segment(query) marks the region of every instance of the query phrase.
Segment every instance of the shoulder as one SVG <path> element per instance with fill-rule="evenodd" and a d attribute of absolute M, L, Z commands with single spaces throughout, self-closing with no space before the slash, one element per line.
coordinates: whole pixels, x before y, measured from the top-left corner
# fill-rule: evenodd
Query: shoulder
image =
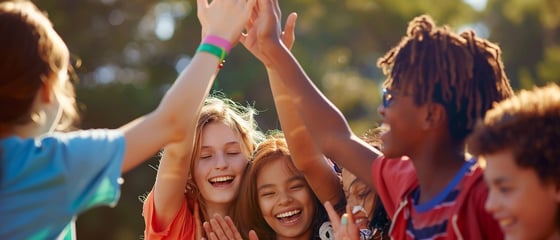
<path fill-rule="evenodd" d="M 417 178 L 414 166 L 412 162 L 408 157 L 392 158 L 388 158 L 384 156 L 381 156 L 373 162 L 372 167 L 374 178 L 381 178 L 379 179 L 390 184 L 396 184 L 402 186 L 411 186 L 415 184 Z"/>

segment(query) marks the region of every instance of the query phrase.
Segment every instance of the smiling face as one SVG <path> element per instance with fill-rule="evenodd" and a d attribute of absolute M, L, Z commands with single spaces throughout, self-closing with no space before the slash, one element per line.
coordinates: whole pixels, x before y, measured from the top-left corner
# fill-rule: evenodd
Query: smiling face
<path fill-rule="evenodd" d="M 487 161 L 484 177 L 489 187 L 490 191 L 486 204 L 486 210 L 491 213 L 499 223 L 507 239 L 551 239 L 551 235 L 558 237 L 557 221 L 559 216 L 557 214 L 560 201 L 560 194 L 556 185 L 549 183 L 543 183 L 538 177 L 535 170 L 531 168 L 521 168 L 515 163 L 513 155 L 510 151 L 501 151 L 496 153 L 488 154 L 482 157 Z"/>
<path fill-rule="evenodd" d="M 369 224 L 370 218 L 372 216 L 374 201 L 374 192 L 370 189 L 354 175 L 344 168 L 342 171 L 342 177 L 343 187 L 347 201 L 347 205 L 353 208 L 354 218 L 356 223 L 360 229 L 367 229 Z"/>
<path fill-rule="evenodd" d="M 385 104 L 381 106 L 379 106 L 378 111 L 382 118 L 382 133 L 380 137 L 383 143 L 383 147 L 382 150 L 385 156 L 392 158 L 400 157 L 404 155 L 409 155 L 414 152 L 414 148 L 418 148 L 418 143 L 422 138 L 424 134 L 420 131 L 421 127 L 423 113 L 423 109 L 415 104 L 412 96 L 408 94 L 403 94 L 398 90 L 393 90 L 389 96 L 386 95 L 384 100 Z"/>
<path fill-rule="evenodd" d="M 257 177 L 257 188 L 258 200 L 262 214 L 266 222 L 277 233 L 277 239 L 309 239 L 312 232 L 311 226 L 314 213 L 314 206 L 312 193 L 304 178 L 301 174 L 297 174 L 292 170 L 288 166 L 290 159 L 285 156 L 280 158 L 272 159 L 267 164 L 263 166 Z"/>
<path fill-rule="evenodd" d="M 248 161 L 248 156 L 242 149 L 242 141 L 238 134 L 222 122 L 217 121 L 206 124 L 202 130 L 200 154 L 195 165 L 194 178 L 201 195 L 208 204 L 230 204 L 237 196 L 244 170 Z"/>

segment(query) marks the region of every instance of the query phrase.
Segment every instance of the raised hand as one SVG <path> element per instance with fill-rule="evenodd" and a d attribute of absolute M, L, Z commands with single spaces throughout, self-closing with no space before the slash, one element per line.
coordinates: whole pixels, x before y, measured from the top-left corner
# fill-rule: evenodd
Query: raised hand
<path fill-rule="evenodd" d="M 268 61 L 267 50 L 272 47 L 285 47 L 289 49 L 292 47 L 295 37 L 294 31 L 297 14 L 295 13 L 291 13 L 286 21 L 286 24 L 284 32 L 281 31 L 281 12 L 277 0 L 257 0 L 257 5 L 254 10 L 250 20 L 246 26 L 247 33 L 242 35 L 241 40 L 242 44 L 254 55 L 266 65 Z"/>
<path fill-rule="evenodd" d="M 197 0 L 197 15 L 202 27 L 202 36 L 211 35 L 215 35 L 224 38 L 234 45 L 238 41 L 243 29 L 246 25 L 256 4 L 256 0 L 212 0 L 210 4 L 207 0 Z"/>
<path fill-rule="evenodd" d="M 222 217 L 216 213 L 213 218 L 203 224 L 204 229 L 209 240 L 243 240 L 237 228 L 234 224 L 230 217 L 226 216 L 227 217 Z M 249 234 L 249 240 L 259 240 L 255 232 L 251 231 Z"/>
<path fill-rule="evenodd" d="M 347 206 L 347 212 L 340 217 L 330 202 L 326 201 L 324 205 L 332 225 L 335 237 L 334 240 L 360 240 L 360 235 L 358 227 L 355 223 L 354 217 L 350 208 Z"/>

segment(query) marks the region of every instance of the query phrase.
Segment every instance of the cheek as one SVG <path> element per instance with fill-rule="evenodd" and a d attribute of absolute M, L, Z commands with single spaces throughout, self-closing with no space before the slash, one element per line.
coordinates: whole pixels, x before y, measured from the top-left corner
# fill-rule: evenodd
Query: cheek
<path fill-rule="evenodd" d="M 363 206 L 365 210 L 368 214 L 368 216 L 372 216 L 370 215 L 373 214 L 374 202 L 374 198 L 373 194 L 369 194 L 364 201 L 364 205 L 366 206 Z"/>
<path fill-rule="evenodd" d="M 231 167 L 236 174 L 242 176 L 248 163 L 248 162 L 247 158 L 242 157 L 242 158 L 235 159 L 235 160 L 231 162 Z"/>
<path fill-rule="evenodd" d="M 206 160 L 204 161 L 198 161 L 196 165 L 195 163 L 194 170 L 194 171 L 193 175 L 196 181 L 199 182 L 199 180 L 205 179 L 209 172 L 212 164 L 211 161 Z"/>
<path fill-rule="evenodd" d="M 314 203 L 313 194 L 310 189 L 306 189 L 308 190 L 298 192 L 298 194 L 296 195 L 300 202 L 307 206 L 310 210 L 314 210 Z"/>
<path fill-rule="evenodd" d="M 270 216 L 269 212 L 270 213 L 271 212 L 273 204 L 273 200 L 271 199 L 267 199 L 259 198 L 258 200 L 259 206 L 261 210 L 261 214 L 265 217 Z"/>

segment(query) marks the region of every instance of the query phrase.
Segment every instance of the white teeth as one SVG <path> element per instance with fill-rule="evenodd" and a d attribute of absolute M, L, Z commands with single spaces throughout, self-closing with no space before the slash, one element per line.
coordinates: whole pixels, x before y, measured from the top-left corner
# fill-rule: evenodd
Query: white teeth
<path fill-rule="evenodd" d="M 232 176 L 218 176 L 220 177 L 215 177 L 208 180 L 212 183 L 223 182 L 234 180 L 233 179 L 235 178 Z"/>
<path fill-rule="evenodd" d="M 277 218 L 283 218 L 292 216 L 297 214 L 301 212 L 301 210 L 294 210 L 290 211 L 282 213 L 276 215 Z"/>
<path fill-rule="evenodd" d="M 380 127 L 378 128 L 381 129 L 382 132 L 386 132 L 390 130 L 390 125 L 386 124 L 387 123 L 382 123 Z"/>

